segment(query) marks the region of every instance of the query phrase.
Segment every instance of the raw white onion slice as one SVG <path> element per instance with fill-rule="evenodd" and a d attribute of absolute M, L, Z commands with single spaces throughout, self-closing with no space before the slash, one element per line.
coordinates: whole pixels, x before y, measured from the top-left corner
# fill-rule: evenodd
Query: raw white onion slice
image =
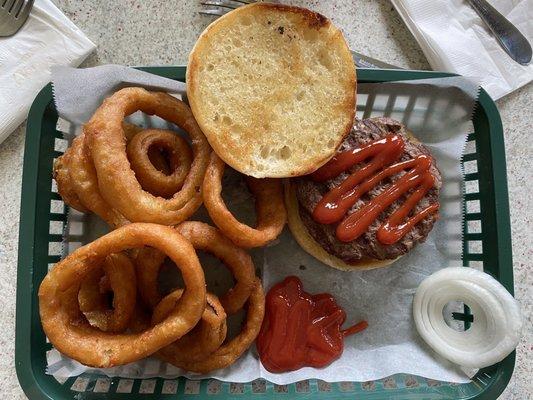
<path fill-rule="evenodd" d="M 485 273 L 472 268 L 462 267 L 451 267 L 440 270 L 424 280 L 417 289 L 413 304 L 413 315 L 418 332 L 427 343 L 440 355 L 463 367 L 480 368 L 495 364 L 503 359 L 515 349 L 521 336 L 522 319 L 518 303 L 513 297 L 497 280 Z M 448 326 L 443 316 L 443 308 L 451 301 L 461 301 L 470 307 L 474 321 L 467 331 L 457 331 Z"/>

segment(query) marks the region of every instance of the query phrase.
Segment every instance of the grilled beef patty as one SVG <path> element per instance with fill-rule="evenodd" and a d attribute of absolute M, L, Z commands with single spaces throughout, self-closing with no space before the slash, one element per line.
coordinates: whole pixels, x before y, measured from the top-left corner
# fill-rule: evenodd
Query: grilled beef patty
<path fill-rule="evenodd" d="M 379 228 L 386 219 L 403 203 L 405 199 L 412 191 L 403 196 L 379 216 L 364 234 L 352 242 L 346 243 L 339 241 L 336 237 L 335 231 L 337 224 L 320 224 L 312 219 L 312 212 L 319 201 L 326 193 L 341 183 L 361 165 L 355 165 L 351 170 L 342 173 L 330 181 L 318 183 L 305 176 L 294 180 L 301 219 L 311 235 L 326 251 L 348 263 L 354 263 L 364 258 L 379 259 L 394 259 L 406 253 L 417 243 L 425 241 L 437 218 L 437 214 L 430 215 L 421 221 L 401 239 L 392 245 L 384 245 L 377 240 L 376 235 Z M 405 148 L 404 153 L 398 161 L 405 161 L 423 154 L 431 156 L 429 150 L 423 145 L 409 140 L 406 127 L 393 119 L 382 117 L 354 121 L 354 127 L 339 148 L 338 152 L 360 147 L 369 142 L 393 133 L 402 136 L 405 141 Z M 438 196 L 442 181 L 434 159 L 430 171 L 435 179 L 435 185 L 416 206 L 412 213 L 417 213 L 430 205 L 438 202 Z M 391 177 L 385 179 L 365 195 L 349 210 L 348 214 L 353 213 L 365 203 L 387 189 L 390 185 L 401 177 L 406 172 L 401 172 Z"/>

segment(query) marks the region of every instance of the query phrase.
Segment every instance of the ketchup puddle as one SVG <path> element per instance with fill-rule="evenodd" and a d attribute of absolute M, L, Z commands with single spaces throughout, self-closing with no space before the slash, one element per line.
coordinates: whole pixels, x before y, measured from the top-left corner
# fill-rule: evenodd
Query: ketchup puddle
<path fill-rule="evenodd" d="M 346 318 L 346 312 L 338 306 L 333 296 L 326 293 L 312 295 L 304 291 L 300 279 L 294 276 L 289 276 L 283 281 L 273 286 L 266 296 L 266 311 L 264 321 L 256 343 L 262 364 L 268 371 L 276 373 L 295 370 L 306 366 L 320 368 L 327 366 L 342 354 L 344 346 L 344 337 L 360 332 L 368 327 L 367 321 L 363 321 L 346 329 L 340 329 Z"/>

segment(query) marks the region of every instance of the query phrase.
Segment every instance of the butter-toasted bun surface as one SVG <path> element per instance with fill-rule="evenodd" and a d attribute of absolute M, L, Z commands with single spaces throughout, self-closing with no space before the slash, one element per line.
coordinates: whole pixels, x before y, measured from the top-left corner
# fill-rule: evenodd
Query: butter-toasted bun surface
<path fill-rule="evenodd" d="M 187 94 L 194 116 L 216 153 L 229 165 L 242 173 L 256 177 L 289 177 L 310 173 L 329 160 L 352 126 L 355 110 L 356 75 L 351 54 L 342 34 L 326 17 L 305 9 L 277 4 L 258 3 L 238 8 L 215 21 L 202 33 L 190 55 L 187 71 Z"/>

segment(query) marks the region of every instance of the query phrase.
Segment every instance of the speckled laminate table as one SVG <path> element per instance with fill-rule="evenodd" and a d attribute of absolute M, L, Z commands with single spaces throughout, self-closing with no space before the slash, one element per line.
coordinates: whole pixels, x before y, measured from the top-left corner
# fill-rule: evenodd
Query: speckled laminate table
<path fill-rule="evenodd" d="M 57 6 L 83 30 L 98 46 L 97 51 L 86 60 L 85 66 L 112 63 L 128 65 L 178 65 L 186 63 L 187 56 L 197 37 L 211 19 L 195 13 L 198 8 L 196 0 L 127 0 L 114 1 L 54 0 Z M 526 321 L 524 337 L 517 351 L 518 355 L 514 376 L 501 398 L 521 400 L 533 398 L 533 364 L 532 360 L 533 342 L 532 310 L 533 274 L 528 275 L 533 257 L 531 217 L 533 210 L 529 185 L 532 178 L 533 147 L 530 138 L 533 119 L 533 86 L 529 85 L 498 102 L 505 130 L 512 229 L 516 296 L 522 303 Z M 18 228 L 25 126 L 20 126 L 0 147 L 0 260 L 2 275 L 0 286 L 0 396 L 4 400 L 25 398 L 17 382 L 14 365 L 15 301 Z M 430 69 L 424 56 L 388 0 L 334 0 L 314 1 L 296 0 L 287 3 L 309 7 L 330 17 L 344 32 L 351 48 L 400 67 L 414 69 Z"/>

